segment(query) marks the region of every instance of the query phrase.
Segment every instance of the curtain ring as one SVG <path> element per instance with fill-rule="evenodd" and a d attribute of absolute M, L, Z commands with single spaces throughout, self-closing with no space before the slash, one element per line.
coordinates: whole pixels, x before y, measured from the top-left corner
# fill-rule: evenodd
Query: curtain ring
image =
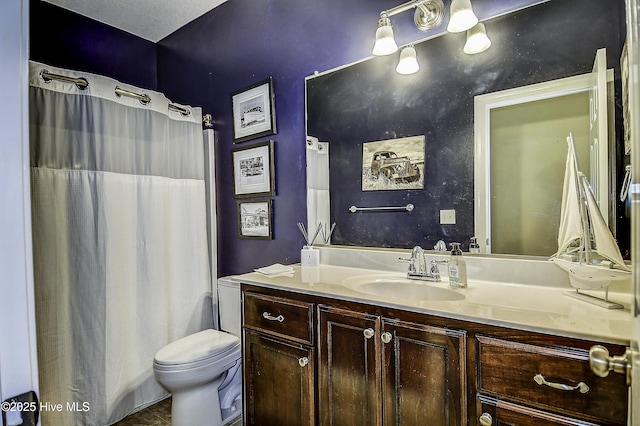
<path fill-rule="evenodd" d="M 620 194 L 620 201 L 623 202 L 627 199 L 628 193 L 630 186 L 632 178 L 632 170 L 631 165 L 627 165 L 625 168 L 625 175 L 622 186 Z"/>

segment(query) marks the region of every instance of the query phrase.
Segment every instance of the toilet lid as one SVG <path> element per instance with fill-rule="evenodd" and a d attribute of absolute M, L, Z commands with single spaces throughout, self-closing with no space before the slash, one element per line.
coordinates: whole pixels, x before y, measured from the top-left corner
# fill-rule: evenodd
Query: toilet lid
<path fill-rule="evenodd" d="M 240 348 L 240 339 L 233 335 L 212 329 L 208 329 L 185 337 L 173 342 L 159 350 L 155 356 L 155 362 L 161 364 L 183 364 L 199 362 L 213 358 L 224 356 L 229 352 Z"/>

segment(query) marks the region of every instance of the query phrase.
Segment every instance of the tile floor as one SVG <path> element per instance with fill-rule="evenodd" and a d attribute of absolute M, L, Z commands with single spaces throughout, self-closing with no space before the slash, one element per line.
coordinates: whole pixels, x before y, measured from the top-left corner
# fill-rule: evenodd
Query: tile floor
<path fill-rule="evenodd" d="M 171 426 L 171 399 L 170 397 L 166 399 L 133 414 L 114 424 L 113 426 Z M 242 426 L 242 417 L 239 417 L 226 426 Z"/>
<path fill-rule="evenodd" d="M 133 414 L 114 424 L 113 426 L 171 426 L 171 398 L 166 399 Z"/>

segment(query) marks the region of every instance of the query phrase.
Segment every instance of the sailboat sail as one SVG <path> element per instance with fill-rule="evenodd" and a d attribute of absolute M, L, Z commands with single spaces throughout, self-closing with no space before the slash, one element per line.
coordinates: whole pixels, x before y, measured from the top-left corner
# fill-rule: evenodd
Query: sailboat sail
<path fill-rule="evenodd" d="M 594 289 L 608 286 L 613 280 L 630 279 L 630 268 L 625 264 L 617 244 L 608 227 L 600 211 L 586 176 L 580 172 L 577 161 L 575 145 L 572 133 L 567 138 L 568 150 L 564 180 L 560 222 L 558 236 L 558 251 L 551 260 L 557 265 L 568 272 L 571 285 L 578 289 Z"/>
<path fill-rule="evenodd" d="M 582 183 L 587 199 L 587 207 L 592 231 L 597 253 L 601 256 L 609 260 L 622 269 L 632 271 L 625 263 L 620 252 L 617 244 L 603 218 L 597 204 L 586 177 L 583 177 Z"/>
<path fill-rule="evenodd" d="M 579 189 L 577 159 L 572 134 L 567 138 L 568 148 L 568 152 L 566 161 L 561 208 L 561 213 L 558 236 L 558 254 L 568 252 L 569 247 L 579 245 L 583 234 L 583 220 L 580 207 L 580 194 Z"/>

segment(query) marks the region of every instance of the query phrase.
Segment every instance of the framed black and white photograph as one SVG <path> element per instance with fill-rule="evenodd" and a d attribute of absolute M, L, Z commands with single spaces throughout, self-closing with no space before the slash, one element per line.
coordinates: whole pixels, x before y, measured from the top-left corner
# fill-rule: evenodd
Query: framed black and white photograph
<path fill-rule="evenodd" d="M 274 141 L 271 140 L 249 146 L 236 148 L 232 149 L 233 191 L 234 198 L 252 197 L 261 196 L 275 196 Z"/>
<path fill-rule="evenodd" d="M 238 236 L 241 238 L 256 239 L 272 239 L 272 199 L 265 199 L 267 200 L 237 201 L 237 210 Z"/>
<path fill-rule="evenodd" d="M 273 77 L 269 78 L 254 85 L 231 94 L 233 118 L 233 142 L 236 143 L 263 136 L 270 135 L 276 133 L 276 122 L 275 107 L 273 85 Z"/>
<path fill-rule="evenodd" d="M 425 137 L 417 136 L 363 143 L 362 170 L 362 191 L 398 190 L 423 189 L 424 183 Z"/>

